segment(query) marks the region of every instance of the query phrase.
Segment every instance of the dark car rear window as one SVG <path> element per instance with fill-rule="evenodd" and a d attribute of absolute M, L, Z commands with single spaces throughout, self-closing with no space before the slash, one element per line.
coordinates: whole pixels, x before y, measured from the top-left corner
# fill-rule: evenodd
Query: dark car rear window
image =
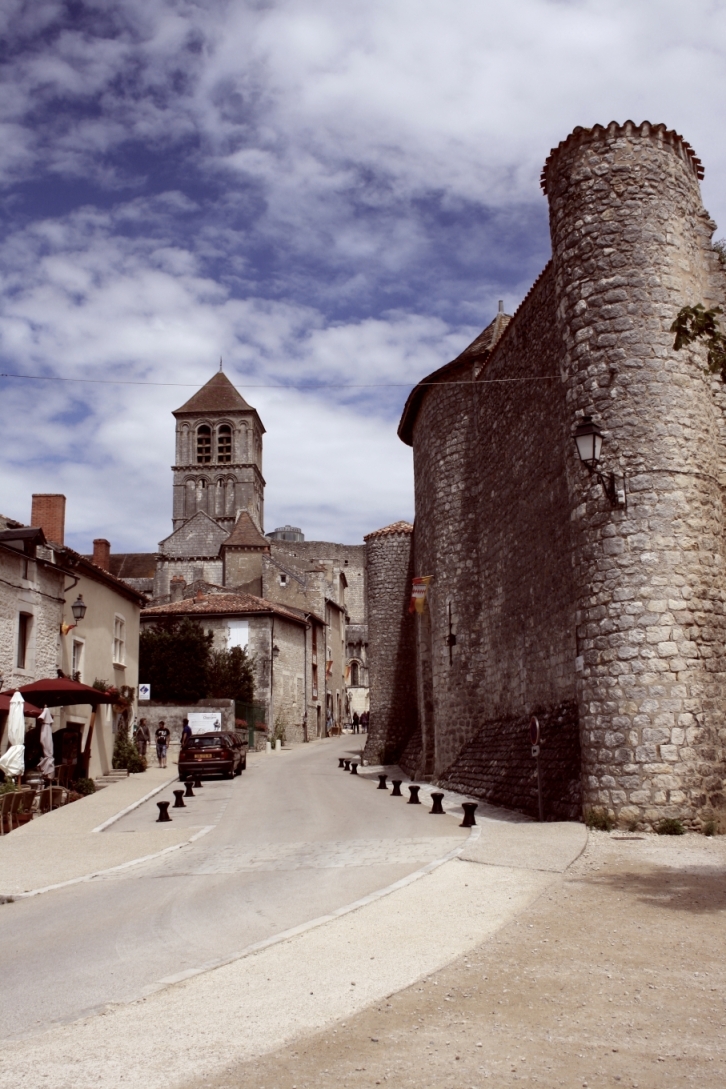
<path fill-rule="evenodd" d="M 228 747 L 229 744 L 226 739 L 219 735 L 215 736 L 192 736 L 187 743 L 187 748 L 211 748 Z"/>

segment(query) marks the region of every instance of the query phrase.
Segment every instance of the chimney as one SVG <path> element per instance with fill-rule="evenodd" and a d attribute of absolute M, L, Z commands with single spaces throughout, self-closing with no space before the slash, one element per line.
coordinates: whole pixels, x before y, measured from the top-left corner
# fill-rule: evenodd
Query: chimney
<path fill-rule="evenodd" d="M 186 585 L 185 579 L 180 575 L 174 575 L 170 581 L 170 596 L 171 602 L 179 601 L 183 600 L 183 596 Z"/>
<path fill-rule="evenodd" d="M 32 494 L 31 525 L 42 529 L 47 540 L 60 545 L 64 545 L 64 530 L 66 497 L 61 494 Z"/>
<path fill-rule="evenodd" d="M 105 571 L 110 572 L 110 558 L 111 546 L 108 540 L 100 538 L 93 541 L 93 563 Z"/>

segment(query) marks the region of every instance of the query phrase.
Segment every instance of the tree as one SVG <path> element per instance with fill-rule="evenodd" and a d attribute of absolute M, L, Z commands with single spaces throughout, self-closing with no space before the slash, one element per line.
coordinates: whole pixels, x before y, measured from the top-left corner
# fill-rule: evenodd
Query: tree
<path fill-rule="evenodd" d="M 253 665 L 244 648 L 234 647 L 229 650 L 211 651 L 208 669 L 207 694 L 209 698 L 226 698 L 245 703 L 252 703 L 254 696 L 254 688 Z"/>
<path fill-rule="evenodd" d="M 213 635 L 211 631 L 206 633 L 198 622 L 186 617 L 180 620 L 176 618 L 165 618 L 152 627 L 143 629 L 140 636 L 139 653 L 139 674 L 145 683 L 150 684 L 153 698 L 162 701 L 195 702 L 207 696 L 208 674 L 212 649 Z"/>

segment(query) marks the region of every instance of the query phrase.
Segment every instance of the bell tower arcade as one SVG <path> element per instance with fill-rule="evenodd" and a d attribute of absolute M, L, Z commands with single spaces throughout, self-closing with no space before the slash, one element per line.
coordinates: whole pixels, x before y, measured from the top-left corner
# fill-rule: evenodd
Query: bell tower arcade
<path fill-rule="evenodd" d="M 265 430 L 256 410 L 249 406 L 219 366 L 220 370 L 182 406 L 173 412 L 176 422 L 176 455 L 173 470 L 173 529 L 177 529 L 199 511 L 203 511 L 231 533 L 240 511 L 247 510 L 260 531 L 264 533 L 264 480 L 262 474 L 262 438 Z"/>

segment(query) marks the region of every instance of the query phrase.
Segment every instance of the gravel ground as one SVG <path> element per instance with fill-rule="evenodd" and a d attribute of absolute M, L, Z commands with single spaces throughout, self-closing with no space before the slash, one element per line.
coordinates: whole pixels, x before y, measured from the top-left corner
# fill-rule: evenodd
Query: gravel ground
<path fill-rule="evenodd" d="M 726 839 L 593 833 L 583 856 L 522 915 L 464 957 L 402 991 L 333 1026 L 262 1057 L 237 1064 L 220 1077 L 189 1080 L 184 1089 L 307 1089 L 314 1086 L 366 1087 L 385 1084 L 420 1089 L 475 1089 L 488 1084 L 503 1087 L 525 1083 L 594 1089 L 621 1085 L 641 1089 L 694 1084 L 703 1089 L 721 1089 L 726 1083 Z"/>

